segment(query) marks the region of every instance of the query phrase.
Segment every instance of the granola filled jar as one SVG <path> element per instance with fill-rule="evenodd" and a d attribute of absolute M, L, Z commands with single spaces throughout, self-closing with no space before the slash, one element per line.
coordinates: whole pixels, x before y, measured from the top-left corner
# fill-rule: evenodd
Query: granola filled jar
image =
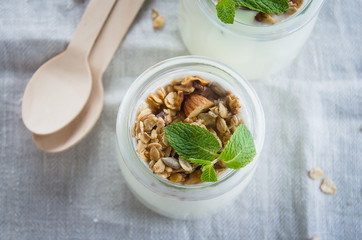
<path fill-rule="evenodd" d="M 129 188 L 140 202 L 152 210 L 162 215 L 173 218 L 184 219 L 200 218 L 217 212 L 237 197 L 250 181 L 258 163 L 264 140 L 265 129 L 264 114 L 261 104 L 255 92 L 249 83 L 237 72 L 222 63 L 204 57 L 194 56 L 184 56 L 166 60 L 153 66 L 140 75 L 130 87 L 125 95 L 118 112 L 116 127 L 117 147 L 119 155 L 118 159 L 122 173 Z M 173 80 L 190 75 L 196 75 L 219 84 L 224 88 L 231 91 L 239 98 L 242 105 L 241 114 L 244 122 L 251 132 L 255 144 L 256 154 L 254 160 L 245 167 L 237 170 L 227 169 L 219 178 L 217 182 L 205 182 L 190 185 L 175 183 L 154 174 L 136 152 L 136 142 L 132 135 L 132 128 L 136 118 L 137 111 L 151 93 L 168 84 Z"/>
<path fill-rule="evenodd" d="M 232 66 L 250 80 L 259 79 L 263 78 L 284 68 L 292 62 L 299 52 L 311 33 L 317 19 L 318 14 L 324 0 L 298 0 L 298 2 L 303 2 L 297 12 L 280 22 L 273 24 L 262 24 L 255 21 L 247 21 L 237 15 L 233 24 L 226 24 L 220 21 L 217 15 L 215 7 L 215 0 L 181 0 L 179 20 L 179 30 L 184 43 L 190 53 L 214 58 Z"/>

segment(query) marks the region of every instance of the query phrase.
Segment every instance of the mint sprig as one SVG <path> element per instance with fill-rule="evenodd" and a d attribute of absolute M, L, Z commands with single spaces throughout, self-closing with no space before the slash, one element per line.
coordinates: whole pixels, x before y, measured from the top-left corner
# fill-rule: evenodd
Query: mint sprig
<path fill-rule="evenodd" d="M 239 125 L 223 150 L 219 155 L 220 146 L 215 136 L 207 130 L 198 126 L 184 123 L 173 123 L 165 128 L 166 136 L 169 142 L 176 152 L 180 156 L 192 163 L 200 165 L 202 171 L 201 180 L 205 182 L 212 182 L 217 181 L 217 178 L 215 170 L 213 166 L 219 159 L 223 160 L 228 168 L 238 169 L 244 167 L 252 161 L 256 154 L 254 142 L 251 134 L 247 127 L 243 124 Z"/>
<path fill-rule="evenodd" d="M 235 8 L 241 7 L 243 6 L 253 10 L 265 13 L 276 14 L 281 14 L 285 12 L 289 7 L 288 0 L 232 0 L 220 0 L 216 6 L 217 14 L 219 19 L 223 22 L 231 25 L 234 21 L 235 13 Z"/>

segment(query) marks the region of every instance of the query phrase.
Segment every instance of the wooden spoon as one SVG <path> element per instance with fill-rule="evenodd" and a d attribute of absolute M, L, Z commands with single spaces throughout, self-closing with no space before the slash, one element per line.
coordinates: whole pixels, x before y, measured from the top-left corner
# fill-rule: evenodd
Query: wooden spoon
<path fill-rule="evenodd" d="M 69 123 L 78 115 L 85 105 L 89 97 L 92 86 L 92 77 L 88 61 L 88 57 L 96 39 L 116 0 L 92 0 L 89 4 L 66 50 L 44 64 L 35 72 L 27 86 L 24 95 L 22 105 L 22 116 L 25 126 L 32 132 L 38 134 L 49 134 L 58 131 Z"/>
<path fill-rule="evenodd" d="M 93 87 L 88 101 L 85 107 L 79 115 L 68 125 L 66 127 L 55 133 L 47 135 L 41 135 L 33 134 L 33 139 L 36 145 L 42 150 L 48 152 L 60 152 L 68 149 L 76 144 L 86 136 L 94 126 L 99 117 L 103 107 L 103 95 L 102 76 L 109 63 L 122 40 L 142 5 L 145 0 L 118 0 L 99 36 L 92 50 L 89 61 L 90 62 L 93 81 Z"/>

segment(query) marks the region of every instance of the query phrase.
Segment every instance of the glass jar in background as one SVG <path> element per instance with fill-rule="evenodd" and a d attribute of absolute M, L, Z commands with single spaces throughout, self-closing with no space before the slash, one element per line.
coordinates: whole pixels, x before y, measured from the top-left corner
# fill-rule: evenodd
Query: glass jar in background
<path fill-rule="evenodd" d="M 142 203 L 155 212 L 168 217 L 182 219 L 191 219 L 203 217 L 207 215 L 212 214 L 226 206 L 237 197 L 250 181 L 258 163 L 264 140 L 265 129 L 264 114 L 260 101 L 250 84 L 240 74 L 224 64 L 204 57 L 192 56 L 184 56 L 166 60 L 153 66 L 140 75 L 128 90 L 120 106 L 118 113 L 116 127 L 117 147 L 119 155 L 118 159 L 122 173 L 130 190 Z M 153 92 L 158 88 L 166 85 L 174 79 L 188 75 L 197 75 L 212 82 L 217 82 L 227 90 L 231 90 L 233 94 L 239 97 L 242 108 L 241 114 L 243 119 L 253 136 L 257 154 L 253 161 L 245 167 L 237 170 L 229 169 L 219 177 L 217 182 L 208 182 L 192 185 L 181 185 L 162 178 L 152 172 L 146 164 L 138 156 L 136 152 L 136 142 L 131 135 L 131 130 L 136 117 L 136 113 L 141 103 L 145 101 L 149 93 Z"/>
<path fill-rule="evenodd" d="M 179 20 L 179 28 L 181 36 L 185 45 L 191 54 L 201 55 L 211 57 L 223 62 L 233 67 L 249 80 L 261 79 L 284 68 L 291 63 L 300 51 L 313 29 L 320 9 L 325 0 L 306 0 L 298 11 L 283 21 L 273 25 L 240 23 L 236 18 L 234 24 L 224 24 L 218 18 L 213 0 L 181 0 Z"/>

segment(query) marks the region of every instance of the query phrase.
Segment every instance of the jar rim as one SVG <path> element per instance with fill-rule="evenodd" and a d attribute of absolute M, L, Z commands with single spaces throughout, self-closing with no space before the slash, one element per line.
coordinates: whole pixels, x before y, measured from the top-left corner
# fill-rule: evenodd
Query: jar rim
<path fill-rule="evenodd" d="M 249 38 L 258 40 L 279 38 L 297 31 L 308 23 L 316 16 L 326 0 L 310 0 L 300 9 L 296 13 L 284 20 L 278 23 L 273 25 L 259 26 L 253 26 L 236 21 L 231 25 L 237 25 L 237 27 L 230 27 L 231 24 L 226 24 L 220 21 L 220 20 L 217 16 L 215 9 L 211 9 L 211 5 L 206 2 L 211 0 L 198 0 L 198 5 L 201 10 L 206 16 L 210 20 L 218 27 L 223 30 L 237 35 L 242 35 Z"/>
<path fill-rule="evenodd" d="M 128 164 L 127 159 L 134 158 L 136 157 L 139 161 L 139 166 L 144 174 L 151 177 L 158 182 L 163 184 L 164 186 L 183 191 L 188 190 L 203 190 L 223 183 L 239 172 L 239 169 L 233 169 L 228 172 L 221 175 L 224 175 L 219 181 L 211 183 L 205 183 L 189 185 L 184 185 L 176 184 L 166 179 L 163 179 L 155 174 L 144 164 L 135 151 L 129 152 L 128 150 L 133 148 L 131 148 L 132 143 L 129 141 L 130 137 L 131 124 L 126 124 L 126 128 L 121 122 L 131 123 L 132 113 L 127 116 L 121 113 L 128 113 L 130 108 L 127 104 L 132 103 L 138 90 L 142 87 L 145 82 L 154 80 L 152 78 L 155 74 L 168 68 L 171 68 L 180 64 L 203 64 L 225 70 L 225 71 L 236 79 L 241 79 L 243 82 L 243 87 L 248 89 L 251 96 L 255 102 L 258 113 L 258 117 L 260 118 L 260 123 L 257 130 L 260 131 L 258 140 L 255 144 L 257 151 L 257 155 L 259 155 L 263 146 L 265 130 L 264 113 L 260 101 L 250 83 L 237 72 L 226 65 L 217 61 L 206 57 L 189 55 L 190 56 L 182 56 L 168 59 L 158 63 L 149 68 L 138 77 L 129 88 L 119 108 L 117 117 L 116 130 L 116 134 L 119 150 L 125 164 L 132 174 L 135 176 L 136 172 L 132 171 L 132 167 Z M 253 168 L 255 168 L 257 164 L 253 164 Z M 253 163 L 257 157 L 251 162 Z M 144 185 L 148 185 L 141 181 Z M 126 144 L 129 148 L 127 149 Z"/>

